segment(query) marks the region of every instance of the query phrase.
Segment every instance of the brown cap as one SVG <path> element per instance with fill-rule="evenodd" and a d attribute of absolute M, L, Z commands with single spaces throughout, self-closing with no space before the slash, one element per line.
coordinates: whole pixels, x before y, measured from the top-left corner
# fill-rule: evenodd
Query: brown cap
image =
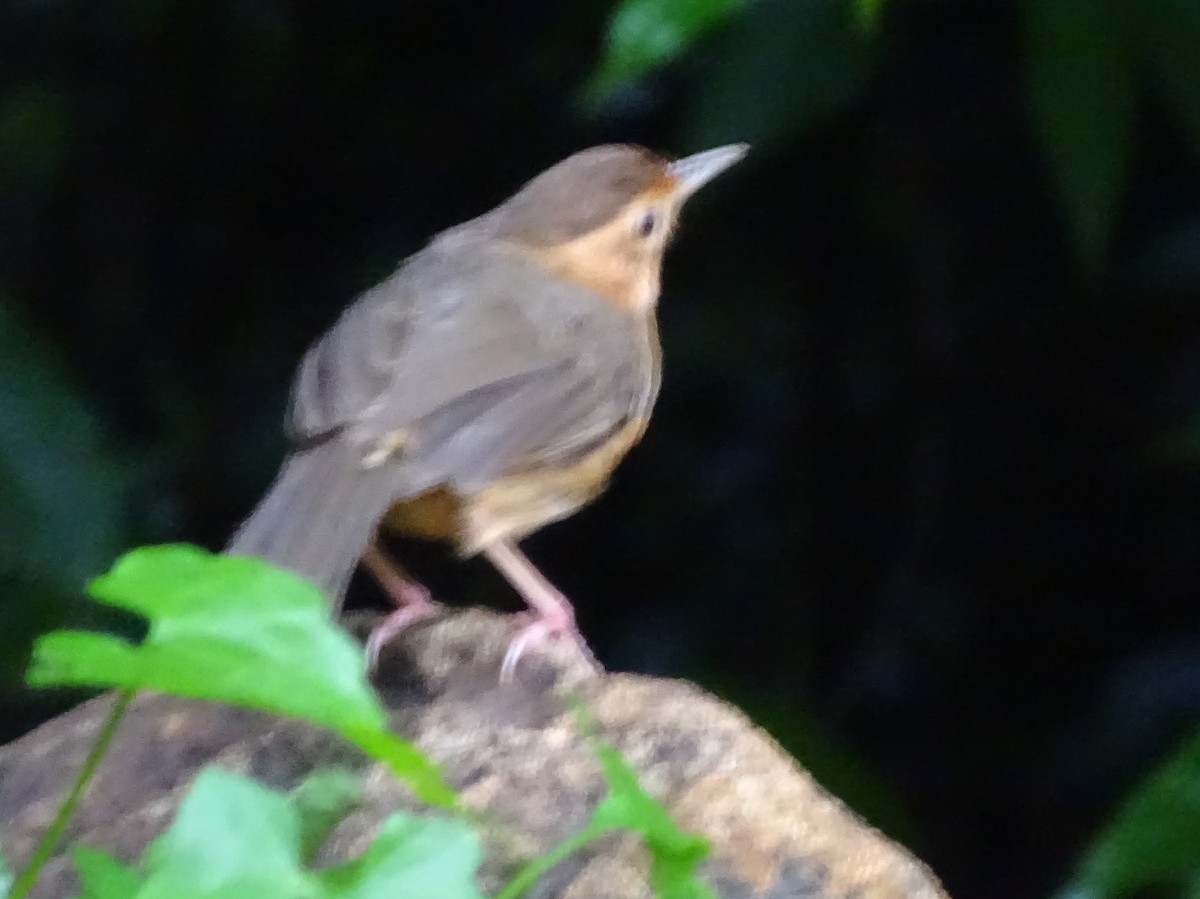
<path fill-rule="evenodd" d="M 602 227 L 639 196 L 679 192 L 682 199 L 746 154 L 746 144 L 724 146 L 673 161 L 633 144 L 607 144 L 577 152 L 528 181 L 513 197 L 473 224 L 487 225 L 490 235 L 537 247 L 560 245 Z"/>

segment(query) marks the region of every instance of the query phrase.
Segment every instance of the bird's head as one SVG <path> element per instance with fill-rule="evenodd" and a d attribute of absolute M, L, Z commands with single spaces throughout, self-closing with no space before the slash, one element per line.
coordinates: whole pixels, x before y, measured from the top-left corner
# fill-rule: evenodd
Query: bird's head
<path fill-rule="evenodd" d="M 724 146 L 671 161 L 636 145 L 613 144 L 594 147 L 574 154 L 533 178 L 508 200 L 476 222 L 491 236 L 532 252 L 540 262 L 559 275 L 594 289 L 621 307 L 633 310 L 651 310 L 658 296 L 662 257 L 682 204 L 704 184 L 742 158 L 748 147 L 742 144 Z"/>

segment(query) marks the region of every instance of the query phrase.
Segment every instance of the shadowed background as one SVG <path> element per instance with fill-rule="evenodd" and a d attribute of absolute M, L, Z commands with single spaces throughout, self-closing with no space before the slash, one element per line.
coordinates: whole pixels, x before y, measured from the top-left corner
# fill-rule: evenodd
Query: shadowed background
<path fill-rule="evenodd" d="M 186 540 L 218 548 L 269 483 L 284 447 L 279 420 L 297 359 L 346 304 L 437 231 L 489 208 L 542 168 L 591 143 L 627 139 L 676 155 L 739 139 L 755 144 L 750 157 L 690 202 L 663 277 L 664 388 L 652 427 L 599 504 L 527 541 L 528 553 L 576 603 L 584 632 L 609 666 L 691 678 L 740 704 L 844 799 L 930 862 L 956 897 L 1045 896 L 1064 883 L 1123 795 L 1194 730 L 1200 703 L 1200 315 L 1200 6 L 1182 0 L 1013 3 L 675 0 L 479 3 L 4 0 L 0 19 L 0 737 L 15 737 L 62 706 L 19 685 L 32 636 L 50 627 L 94 621 L 80 586 L 134 544 Z M 458 565 L 441 547 L 399 543 L 399 556 L 448 603 L 520 604 L 486 564 Z M 1176 758 L 1200 784 L 1200 745 Z M 353 590 L 356 605 L 383 601 L 365 580 Z"/>

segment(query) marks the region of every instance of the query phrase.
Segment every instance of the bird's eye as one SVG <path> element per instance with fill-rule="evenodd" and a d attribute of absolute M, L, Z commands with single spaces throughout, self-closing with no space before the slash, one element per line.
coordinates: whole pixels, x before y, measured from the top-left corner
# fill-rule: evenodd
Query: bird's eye
<path fill-rule="evenodd" d="M 657 224 L 657 216 L 653 210 L 646 210 L 637 222 L 636 229 L 637 234 L 644 238 L 650 237 L 655 231 Z"/>

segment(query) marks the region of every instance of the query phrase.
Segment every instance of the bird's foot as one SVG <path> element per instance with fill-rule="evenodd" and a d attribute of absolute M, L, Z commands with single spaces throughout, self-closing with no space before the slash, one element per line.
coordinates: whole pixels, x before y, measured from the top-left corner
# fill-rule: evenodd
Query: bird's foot
<path fill-rule="evenodd" d="M 371 543 L 361 559 L 395 606 L 395 610 L 372 628 L 365 645 L 368 672 L 376 668 L 381 648 L 413 624 L 439 614 L 442 607 L 433 600 L 427 588 L 408 577 L 377 543 Z"/>
<path fill-rule="evenodd" d="M 573 639 L 585 659 L 598 673 L 604 671 L 578 629 L 573 609 L 566 597 L 551 584 L 510 540 L 499 539 L 482 547 L 484 554 L 525 600 L 530 609 L 517 619 L 526 622 L 508 647 L 501 665 L 500 682 L 511 682 L 519 659 L 529 647 L 557 635 L 568 635 Z"/>
<path fill-rule="evenodd" d="M 393 640 L 414 623 L 440 614 L 443 606 L 433 600 L 428 590 L 423 586 L 415 582 L 406 580 L 399 591 L 388 590 L 389 595 L 398 607 L 375 625 L 368 636 L 365 645 L 368 671 L 375 671 L 382 647 Z"/>
<path fill-rule="evenodd" d="M 527 649 L 555 637 L 564 636 L 573 640 L 584 658 L 598 674 L 604 670 L 578 628 L 571 608 L 564 600 L 562 606 L 549 612 L 532 611 L 520 613 L 514 617 L 522 626 L 507 648 L 500 668 L 500 681 L 507 684 L 513 680 L 517 664 Z"/>

